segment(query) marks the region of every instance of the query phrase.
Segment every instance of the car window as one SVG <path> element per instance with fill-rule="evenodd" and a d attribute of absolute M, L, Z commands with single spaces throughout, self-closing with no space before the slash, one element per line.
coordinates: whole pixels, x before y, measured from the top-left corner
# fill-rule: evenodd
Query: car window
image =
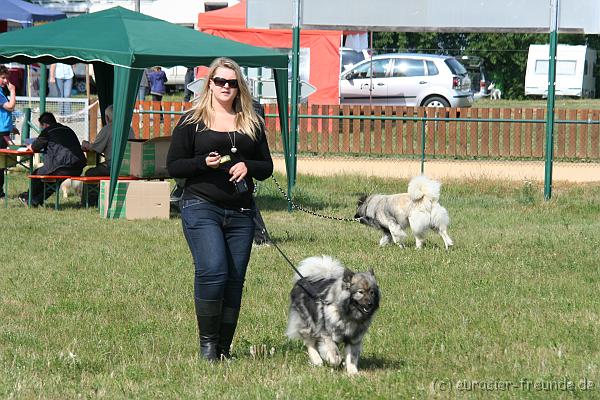
<path fill-rule="evenodd" d="M 365 59 L 363 53 L 358 51 L 345 49 L 342 52 L 342 59 L 341 61 L 343 70 L 347 69 Z"/>
<path fill-rule="evenodd" d="M 389 68 L 389 59 L 385 59 L 381 60 L 376 60 L 372 62 L 373 66 L 373 77 L 376 78 L 382 78 L 388 76 Z"/>
<path fill-rule="evenodd" d="M 411 59 L 395 59 L 392 74 L 392 76 L 397 77 L 425 76 L 425 66 L 423 60 Z"/>
<path fill-rule="evenodd" d="M 454 58 L 449 58 L 444 60 L 445 63 L 449 68 L 454 75 L 463 75 L 467 74 L 467 72 L 463 65 L 458 61 Z"/>
<path fill-rule="evenodd" d="M 438 75 L 439 74 L 439 70 L 438 69 L 433 61 L 426 61 L 427 69 L 428 73 L 426 74 L 430 76 L 434 75 Z"/>
<path fill-rule="evenodd" d="M 389 68 L 389 59 L 382 59 L 378 60 L 374 60 L 370 62 L 366 62 L 361 65 L 357 66 L 352 72 L 352 77 L 360 79 L 361 78 L 381 78 L 386 76 Z M 371 68 L 372 66 L 373 76 L 371 76 Z"/>

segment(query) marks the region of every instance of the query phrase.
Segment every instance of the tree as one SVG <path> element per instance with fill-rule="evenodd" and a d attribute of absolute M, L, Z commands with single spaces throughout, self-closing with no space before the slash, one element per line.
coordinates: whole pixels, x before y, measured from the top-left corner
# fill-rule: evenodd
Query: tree
<path fill-rule="evenodd" d="M 468 45 L 466 51 L 470 55 L 476 55 L 483 58 L 485 67 L 491 80 L 495 82 L 497 87 L 501 88 L 504 97 L 513 99 L 524 98 L 524 84 L 529 45 L 532 44 L 543 44 L 548 42 L 548 35 L 541 34 L 483 33 L 473 33 L 469 34 Z"/>
<path fill-rule="evenodd" d="M 547 44 L 549 40 L 549 34 L 495 33 L 429 33 L 375 32 L 373 42 L 376 52 L 409 52 L 445 54 L 456 56 L 468 55 L 481 57 L 489 76 L 503 92 L 503 97 L 511 99 L 519 99 L 524 98 L 524 84 L 529 45 L 534 44 Z M 559 43 L 564 44 L 587 44 L 592 48 L 600 50 L 600 37 L 596 35 L 565 35 L 559 35 Z M 600 79 L 598 79 L 596 92 L 600 93 Z"/>

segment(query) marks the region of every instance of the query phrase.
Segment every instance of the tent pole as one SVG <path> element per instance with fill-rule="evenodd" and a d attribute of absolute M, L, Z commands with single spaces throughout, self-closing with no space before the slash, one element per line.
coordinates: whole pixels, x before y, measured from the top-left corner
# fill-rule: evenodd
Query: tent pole
<path fill-rule="evenodd" d="M 85 71 L 86 77 L 85 81 L 86 89 L 86 95 L 88 102 L 89 105 L 90 101 L 91 94 L 90 85 L 90 66 L 89 64 L 85 64 Z"/>
<path fill-rule="evenodd" d="M 289 146 L 290 166 L 290 176 L 288 176 L 288 194 L 289 198 L 288 207 L 288 211 L 291 211 L 292 188 L 295 184 L 296 178 L 296 164 L 297 142 L 298 120 L 298 94 L 299 72 L 300 29 L 301 0 L 294 0 L 295 8 L 295 13 L 293 23 L 292 63 L 291 101 L 291 121 Z"/>
<path fill-rule="evenodd" d="M 39 104 L 40 110 L 40 115 L 46 111 L 46 105 L 47 71 L 46 64 L 40 64 L 39 88 L 40 106 Z"/>

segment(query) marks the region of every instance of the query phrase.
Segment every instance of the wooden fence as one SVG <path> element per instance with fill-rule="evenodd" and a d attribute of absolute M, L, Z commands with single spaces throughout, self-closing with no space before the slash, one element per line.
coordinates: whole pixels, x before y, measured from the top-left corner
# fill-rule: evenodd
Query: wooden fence
<path fill-rule="evenodd" d="M 425 123 L 425 155 L 430 156 L 449 157 L 508 158 L 540 158 L 544 156 L 545 138 L 545 123 L 536 123 L 531 120 L 545 120 L 545 109 L 533 108 L 480 108 L 440 109 L 417 107 L 375 106 L 353 106 L 301 105 L 299 115 L 395 117 L 424 117 L 427 111 L 427 117 L 463 118 L 461 121 L 429 121 Z M 422 150 L 423 122 L 394 120 L 337 119 L 316 117 L 318 118 L 300 118 L 298 142 L 298 152 L 349 154 L 420 155 Z M 555 123 L 554 154 L 556 159 L 600 159 L 599 143 L 600 129 L 600 110 L 582 109 L 556 109 L 556 121 L 581 121 L 577 123 Z M 141 114 L 134 111 L 132 125 L 138 139 L 170 135 L 181 115 L 165 114 L 160 124 L 160 114 Z M 278 118 L 267 117 L 268 140 L 272 150 L 283 152 Z M 190 108 L 192 103 L 172 102 L 162 102 L 163 111 L 182 111 Z M 136 110 L 160 110 L 159 102 L 136 102 Z M 265 108 L 266 115 L 277 114 L 277 106 L 268 104 Z M 509 122 L 477 121 L 479 119 L 503 119 Z"/>

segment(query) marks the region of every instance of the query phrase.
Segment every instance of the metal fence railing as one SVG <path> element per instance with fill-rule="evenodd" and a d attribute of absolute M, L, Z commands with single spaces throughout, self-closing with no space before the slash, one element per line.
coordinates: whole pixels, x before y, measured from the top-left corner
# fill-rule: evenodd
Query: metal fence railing
<path fill-rule="evenodd" d="M 539 159 L 544 156 L 546 112 L 544 108 L 457 108 L 442 109 L 418 107 L 366 106 L 353 106 L 301 105 L 297 147 L 298 153 L 350 155 L 368 155 L 476 159 Z M 600 160 L 600 110 L 590 109 L 557 109 L 555 115 L 554 160 Z M 143 102 L 138 104 L 132 123 L 134 130 L 140 139 L 161 136 L 169 136 L 183 111 L 191 107 L 191 103 L 163 102 L 162 107 L 163 120 L 159 121 L 161 113 L 159 103 Z M 283 151 L 276 105 L 268 103 L 265 107 L 269 143 L 273 151 Z"/>
<path fill-rule="evenodd" d="M 53 113 L 59 122 L 70 127 L 77 135 L 80 140 L 89 140 L 90 124 L 89 112 L 90 106 L 87 98 L 56 98 L 48 97 L 46 100 L 46 111 Z M 13 114 L 15 125 L 21 129 L 23 122 L 26 108 L 31 109 L 31 121 L 36 124 L 40 114 L 40 101 L 39 97 L 25 97 L 17 96 L 17 100 L 15 110 Z"/>

